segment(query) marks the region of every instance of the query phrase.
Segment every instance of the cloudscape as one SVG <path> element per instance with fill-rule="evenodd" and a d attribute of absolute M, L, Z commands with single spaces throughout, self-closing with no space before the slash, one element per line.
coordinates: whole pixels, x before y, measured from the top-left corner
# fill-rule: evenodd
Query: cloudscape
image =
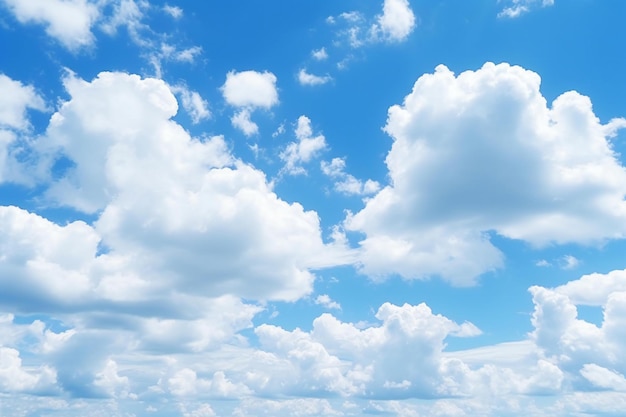
<path fill-rule="evenodd" d="M 256 416 L 541 417 L 622 416 L 626 414 L 626 67 L 623 53 L 625 1 L 547 0 L 424 1 L 412 0 L 215 0 L 0 0 L 0 417 L 252 417 Z"/>

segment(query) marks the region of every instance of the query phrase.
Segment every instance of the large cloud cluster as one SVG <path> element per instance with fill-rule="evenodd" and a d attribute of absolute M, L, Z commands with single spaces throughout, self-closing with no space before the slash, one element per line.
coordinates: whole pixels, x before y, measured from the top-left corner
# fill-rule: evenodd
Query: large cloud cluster
<path fill-rule="evenodd" d="M 390 107 L 385 131 L 395 140 L 386 159 L 391 183 L 368 201 L 365 208 L 347 219 L 346 228 L 366 234 L 361 244 L 363 252 L 363 272 L 376 277 L 396 273 L 410 279 L 439 275 L 457 285 L 471 284 L 482 273 L 502 266 L 503 256 L 490 240 L 490 232 L 539 246 L 551 243 L 587 243 L 625 237 L 626 231 L 626 171 L 613 152 L 610 141 L 618 129 L 626 126 L 626 120 L 617 118 L 603 125 L 593 112 L 590 99 L 573 91 L 562 94 L 549 107 L 540 91 L 540 77 L 535 73 L 516 66 L 488 63 L 476 71 L 467 71 L 457 76 L 444 66 L 439 66 L 434 73 L 421 76 L 403 103 Z"/>

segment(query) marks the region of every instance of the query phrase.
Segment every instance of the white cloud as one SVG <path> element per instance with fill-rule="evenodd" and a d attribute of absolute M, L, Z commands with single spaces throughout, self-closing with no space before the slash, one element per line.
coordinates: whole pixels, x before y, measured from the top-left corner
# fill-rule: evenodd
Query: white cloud
<path fill-rule="evenodd" d="M 49 36 L 56 39 L 67 48 L 73 50 L 92 45 L 94 41 L 94 36 L 91 31 L 92 26 L 99 16 L 100 12 L 96 4 L 86 0 L 2 0 L 20 23 L 35 23 L 44 25 Z"/>
<path fill-rule="evenodd" d="M 568 270 L 574 269 L 580 265 L 580 260 L 575 257 L 571 255 L 565 255 L 559 259 L 559 264 L 561 269 Z"/>
<path fill-rule="evenodd" d="M 0 392 L 7 392 L 11 393 L 20 392 L 33 392 L 49 390 L 52 385 L 56 382 L 56 374 L 53 368 L 45 366 L 35 369 L 26 370 L 23 365 L 19 350 L 0 346 Z"/>
<path fill-rule="evenodd" d="M 371 27 L 371 34 L 376 37 L 380 37 L 385 40 L 397 42 L 405 40 L 412 32 L 416 25 L 416 21 L 415 16 L 411 8 L 408 0 L 385 0 L 383 6 L 383 13 L 377 17 L 377 23 Z"/>
<path fill-rule="evenodd" d="M 231 119 L 233 126 L 239 129 L 247 136 L 251 136 L 258 133 L 258 125 L 251 120 L 251 113 L 256 109 L 263 109 L 268 110 L 272 107 L 278 104 L 278 91 L 276 85 L 277 79 L 275 75 L 269 72 L 244 71 L 240 72 L 231 71 L 228 74 L 225 82 L 221 89 L 225 101 L 232 106 L 239 108 Z"/>
<path fill-rule="evenodd" d="M 385 187 L 367 203 L 365 208 L 346 220 L 346 229 L 367 233 L 361 244 L 363 253 L 363 272 L 376 277 L 396 273 L 410 279 L 438 275 L 456 284 L 472 284 L 479 275 L 502 265 L 502 254 L 491 242 L 486 232 L 494 232 L 511 239 L 523 240 L 537 246 L 567 242 L 588 243 L 626 236 L 626 171 L 616 158 L 609 141 L 618 129 L 626 126 L 625 119 L 615 119 L 603 125 L 593 113 L 589 99 L 575 92 L 567 92 L 556 99 L 549 108 L 539 89 L 540 79 L 537 74 L 516 66 L 487 64 L 477 71 L 467 71 L 457 77 L 444 66 L 439 66 L 434 73 L 420 77 L 403 103 L 390 108 L 385 131 L 395 140 L 386 160 L 392 185 Z"/>
<path fill-rule="evenodd" d="M 118 364 L 110 358 L 106 363 L 105 367 L 98 373 L 97 373 L 94 381 L 94 385 L 104 390 L 105 394 L 111 397 L 127 398 L 129 394 L 129 378 L 126 376 L 120 376 L 118 373 Z"/>
<path fill-rule="evenodd" d="M 45 111 L 46 107 L 44 100 L 35 90 L 33 86 L 25 85 L 18 81 L 14 80 L 3 74 L 0 74 L 0 90 L 2 94 L 0 98 L 0 182 L 11 181 L 22 183 L 28 183 L 28 174 L 17 158 L 20 153 L 25 151 L 20 136 L 29 132 L 30 124 L 26 113 L 30 109 Z"/>
<path fill-rule="evenodd" d="M 183 9 L 177 6 L 171 6 L 167 4 L 163 6 L 163 11 L 175 19 L 180 19 L 183 15 L 184 14 Z"/>
<path fill-rule="evenodd" d="M 251 120 L 251 110 L 247 108 L 243 108 L 235 113 L 232 117 L 231 120 L 232 125 L 240 130 L 247 136 L 252 136 L 258 134 L 259 130 L 258 125 Z"/>
<path fill-rule="evenodd" d="M 168 380 L 169 390 L 176 396 L 195 396 L 225 399 L 229 399 L 240 398 L 252 393 L 243 383 L 235 384 L 228 379 L 222 371 L 218 371 L 213 374 L 211 379 L 199 378 L 194 370 L 186 368 L 179 371 Z"/>
<path fill-rule="evenodd" d="M 85 303 L 94 298 L 131 302 L 147 302 L 169 288 L 176 288 L 179 293 L 195 294 L 199 291 L 208 297 L 232 294 L 253 299 L 277 299 L 294 300 L 311 293 L 314 278 L 311 269 L 350 262 L 351 256 L 342 243 L 325 244 L 322 240 L 318 215 L 296 203 L 288 204 L 274 194 L 263 173 L 233 158 L 222 137 L 195 139 L 171 119 L 177 111 L 177 101 L 165 82 L 121 73 L 102 73 L 90 83 L 70 76 L 64 81 L 70 97 L 52 117 L 46 133 L 37 143 L 42 166 L 47 167 L 62 155 L 74 164 L 62 177 L 52 181 L 46 197 L 59 204 L 95 214 L 97 218 L 92 227 L 78 221 L 61 227 L 18 208 L 1 208 L 2 245 L 8 245 L 0 266 L 21 274 L 24 288 L 0 281 L 4 291 L 24 291 L 14 299 L 26 303 L 38 297 L 50 298 L 57 303 Z M 301 155 L 304 161 L 313 153 L 304 146 Z M 39 290 L 35 293 L 25 291 L 28 282 Z M 99 245 L 107 249 L 106 253 L 97 255 Z"/>
<path fill-rule="evenodd" d="M 298 74 L 298 80 L 301 85 L 308 85 L 313 86 L 318 85 L 322 85 L 332 81 L 332 77 L 328 75 L 320 76 L 308 73 L 305 69 L 301 69 Z"/>
<path fill-rule="evenodd" d="M 326 143 L 325 138 L 321 133 L 314 137 L 311 126 L 311 122 L 309 118 L 303 115 L 298 118 L 297 125 L 295 131 L 295 135 L 298 141 L 289 143 L 283 152 L 281 152 L 280 157 L 285 163 L 283 170 L 292 175 L 304 174 L 306 171 L 301 165 L 310 161 L 314 158 L 318 156 L 321 151 L 326 148 Z"/>
<path fill-rule="evenodd" d="M 198 92 L 190 90 L 185 85 L 181 85 L 177 86 L 171 86 L 170 88 L 172 91 L 180 96 L 181 103 L 186 112 L 189 114 L 193 123 L 196 124 L 211 117 L 211 113 L 209 110 L 208 102 L 202 98 Z"/>
<path fill-rule="evenodd" d="M 568 297 L 576 304 L 599 306 L 605 305 L 609 297 L 613 293 L 626 291 L 626 270 L 615 270 L 605 274 L 595 273 L 582 276 L 580 279 L 569 282 L 556 288 L 555 291 Z"/>
<path fill-rule="evenodd" d="M 331 299 L 329 295 L 325 294 L 321 294 L 323 295 L 319 295 L 314 299 L 315 304 L 320 305 L 328 309 L 336 309 L 341 310 L 341 307 L 339 303 Z"/>
<path fill-rule="evenodd" d="M 311 53 L 312 57 L 316 60 L 321 61 L 328 59 L 328 54 L 325 48 L 326 47 L 323 47 L 317 50 L 313 50 Z"/>
<path fill-rule="evenodd" d="M 331 162 L 321 161 L 320 166 L 323 173 L 327 176 L 336 180 L 334 184 L 334 189 L 338 192 L 348 195 L 370 195 L 376 193 L 380 188 L 379 183 L 370 179 L 369 179 L 364 182 L 345 172 L 345 159 L 341 158 L 333 158 Z"/>
<path fill-rule="evenodd" d="M 585 364 L 581 370 L 581 374 L 594 385 L 600 388 L 626 392 L 626 378 L 621 374 L 599 366 L 594 364 Z"/>
<path fill-rule="evenodd" d="M 225 82 L 221 89 L 224 98 L 228 104 L 237 107 L 245 107 L 269 109 L 278 103 L 278 93 L 276 85 L 277 79 L 275 75 L 270 72 L 244 71 L 238 72 L 232 71 L 228 73 Z"/>
<path fill-rule="evenodd" d="M 143 9 L 147 8 L 148 4 L 140 0 L 137 2 L 134 0 L 118 0 L 113 5 L 113 10 L 110 16 L 106 17 L 100 26 L 103 31 L 110 35 L 115 35 L 119 27 L 124 26 L 126 27 L 130 36 L 137 45 L 144 46 L 149 46 L 150 42 L 143 38 L 140 32 L 148 27 L 141 22 L 144 16 Z"/>
<path fill-rule="evenodd" d="M 508 0 L 510 6 L 505 7 L 500 13 L 499 11 L 498 17 L 503 18 L 516 18 L 529 11 L 533 8 L 540 4 L 541 7 L 545 7 L 554 5 L 554 0 Z"/>
<path fill-rule="evenodd" d="M 28 109 L 43 111 L 47 109 L 43 99 L 35 90 L 33 86 L 25 85 L 18 81 L 14 80 L 3 74 L 0 74 L 0 89 L 3 93 L 0 97 L 0 129 L 5 129 L 7 128 L 19 130 L 24 130 L 29 128 L 30 124 L 26 115 Z"/>

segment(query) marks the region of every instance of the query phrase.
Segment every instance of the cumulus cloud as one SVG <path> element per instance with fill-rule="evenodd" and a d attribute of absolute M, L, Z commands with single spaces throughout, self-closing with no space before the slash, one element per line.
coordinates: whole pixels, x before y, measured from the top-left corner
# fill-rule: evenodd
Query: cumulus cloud
<path fill-rule="evenodd" d="M 3 299 L 18 290 L 20 300 L 53 299 L 60 303 L 86 302 L 92 297 L 140 302 L 167 288 L 177 288 L 180 292 L 194 294 L 199 291 L 208 297 L 230 294 L 256 299 L 296 299 L 310 293 L 314 279 L 311 269 L 347 262 L 347 251 L 342 245 L 322 242 L 318 215 L 296 203 L 288 204 L 274 195 L 263 173 L 233 158 L 222 137 L 195 139 L 170 118 L 177 112 L 177 101 L 165 82 L 121 73 L 102 73 L 90 83 L 70 75 L 64 81 L 70 97 L 52 117 L 46 132 L 38 142 L 39 162 L 44 168 L 53 166 L 57 158 L 65 158 L 73 164 L 63 175 L 52 178 L 46 196 L 49 201 L 97 215 L 94 225 L 77 222 L 59 226 L 43 218 L 14 207 L 4 207 L 0 210 L 1 242 L 6 249 L 0 268 L 13 271 L 9 276 L 21 275 L 23 286 L 1 279 Z"/>
<path fill-rule="evenodd" d="M 314 158 L 318 156 L 320 152 L 326 148 L 326 144 L 325 137 L 321 134 L 314 136 L 311 124 L 311 120 L 306 116 L 302 115 L 298 119 L 294 133 L 298 142 L 290 142 L 279 157 L 286 163 L 282 171 L 292 175 L 304 174 L 307 171 L 301 165 L 310 161 Z"/>
<path fill-rule="evenodd" d="M 542 7 L 546 7 L 554 5 L 554 0 L 509 0 L 507 1 L 510 5 L 505 7 L 500 13 L 499 11 L 498 17 L 503 18 L 516 18 L 528 12 L 534 8 L 539 6 Z"/>
<path fill-rule="evenodd" d="M 614 270 L 607 274 L 595 273 L 583 276 L 577 280 L 571 281 L 556 288 L 555 291 L 568 297 L 573 303 L 582 305 L 601 306 L 606 304 L 610 295 L 616 292 L 626 292 L 626 270 Z"/>
<path fill-rule="evenodd" d="M 369 179 L 364 182 L 345 172 L 345 159 L 341 158 L 333 158 L 330 162 L 322 161 L 320 165 L 322 172 L 327 176 L 335 180 L 334 187 L 335 191 L 348 195 L 370 195 L 376 193 L 380 188 L 380 184 L 377 182 Z"/>
<path fill-rule="evenodd" d="M 277 80 L 276 76 L 270 72 L 244 71 L 240 72 L 232 71 L 227 74 L 225 83 L 221 88 L 222 94 L 226 102 L 230 105 L 239 109 L 231 119 L 232 125 L 242 131 L 247 137 L 258 133 L 258 125 L 251 120 L 251 113 L 257 109 L 262 109 L 269 110 L 279 102 L 276 84 Z"/>
<path fill-rule="evenodd" d="M 396 42 L 405 40 L 412 32 L 416 25 L 416 21 L 415 16 L 411 8 L 408 0 L 385 0 L 383 6 L 383 13 L 377 17 L 377 22 L 371 27 L 371 32 L 374 37 L 379 37 L 387 41 L 392 41 Z"/>
<path fill-rule="evenodd" d="M 328 309 L 336 309 L 340 310 L 341 308 L 340 304 L 337 302 L 331 299 L 329 295 L 325 294 L 321 294 L 323 295 L 319 295 L 314 299 L 315 304 L 320 305 Z"/>
<path fill-rule="evenodd" d="M 46 111 L 46 106 L 44 100 L 35 90 L 33 86 L 23 84 L 3 74 L 0 74 L 0 89 L 3 93 L 0 98 L 0 183 L 8 181 L 19 182 L 29 182 L 18 157 L 20 153 L 26 152 L 20 140 L 20 136 L 27 134 L 31 126 L 27 114 L 28 110 Z"/>
<path fill-rule="evenodd" d="M 610 138 L 626 125 L 626 120 L 617 118 L 603 125 L 593 112 L 590 99 L 573 91 L 562 94 L 549 107 L 539 89 L 540 79 L 537 74 L 516 66 L 488 63 L 476 71 L 468 71 L 456 76 L 444 66 L 439 66 L 434 73 L 421 76 L 403 103 L 390 107 L 385 131 L 395 140 L 386 159 L 391 183 L 367 202 L 366 208 L 346 219 L 346 229 L 366 233 L 362 243 L 362 272 L 376 277 L 397 273 L 409 279 L 438 275 L 456 284 L 472 284 L 480 274 L 502 266 L 502 254 L 490 241 L 489 232 L 525 241 L 537 246 L 553 243 L 588 243 L 623 237 L 626 233 L 626 172 L 612 149 Z"/>
<path fill-rule="evenodd" d="M 276 86 L 277 79 L 275 75 L 270 72 L 244 71 L 238 72 L 232 71 L 227 74 L 225 82 L 221 89 L 224 98 L 228 104 L 237 107 L 248 107 L 269 109 L 278 103 L 278 92 Z"/>
<path fill-rule="evenodd" d="M 305 69 L 301 69 L 298 74 L 298 80 L 301 85 L 310 85 L 308 86 L 322 85 L 332 81 L 332 77 L 328 75 L 320 76 L 308 73 Z"/>
<path fill-rule="evenodd" d="M 44 100 L 35 90 L 33 86 L 23 84 L 19 81 L 14 80 L 4 74 L 0 74 L 0 89 L 3 93 L 0 97 L 0 129 L 7 129 L 23 130 L 27 129 L 30 125 L 26 114 L 28 109 L 32 109 L 42 111 L 46 110 L 46 106 Z"/>
<path fill-rule="evenodd" d="M 47 366 L 43 366 L 36 369 L 27 369 L 23 366 L 19 351 L 15 349 L 0 346 L 0 392 L 7 392 L 11 393 L 20 392 L 26 392 L 37 393 L 37 391 L 45 392 L 50 390 L 56 382 L 56 374 L 54 370 Z"/>
<path fill-rule="evenodd" d="M 240 130 L 247 136 L 252 136 L 258 134 L 259 129 L 257 124 L 251 120 L 251 110 L 248 108 L 243 108 L 237 112 L 232 116 L 231 121 L 232 125 Z"/>
<path fill-rule="evenodd" d="M 54 38 L 70 50 L 76 50 L 93 44 L 95 38 L 91 30 L 94 23 L 100 15 L 99 7 L 94 3 L 87 0 L 1 0 L 20 23 L 34 23 L 44 25 L 49 36 Z"/>

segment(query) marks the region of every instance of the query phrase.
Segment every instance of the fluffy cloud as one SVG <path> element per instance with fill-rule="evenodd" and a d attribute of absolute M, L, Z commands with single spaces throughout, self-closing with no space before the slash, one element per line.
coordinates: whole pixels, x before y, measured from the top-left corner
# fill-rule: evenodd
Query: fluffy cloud
<path fill-rule="evenodd" d="M 1 0 L 6 5 L 20 23 L 37 23 L 45 26 L 47 34 L 56 39 L 68 49 L 74 50 L 91 45 L 94 41 L 94 37 L 91 31 L 92 26 L 99 16 L 100 12 L 96 3 L 85 0 Z"/>
<path fill-rule="evenodd" d="M 334 187 L 335 191 L 348 195 L 370 195 L 376 193 L 380 188 L 380 184 L 377 182 L 369 179 L 364 182 L 345 172 L 345 159 L 341 158 L 334 158 L 329 162 L 325 161 L 321 161 L 320 166 L 323 173 L 327 176 L 335 180 Z"/>
<path fill-rule="evenodd" d="M 597 387 L 599 375 L 608 376 L 609 369 L 615 375 L 607 381 L 612 381 L 619 387 L 620 376 L 626 372 L 626 362 L 620 352 L 626 349 L 624 332 L 626 305 L 626 293 L 621 286 L 621 282 L 617 279 L 624 271 L 615 271 L 605 275 L 597 274 L 586 276 L 562 286 L 552 289 L 535 286 L 530 288 L 535 308 L 532 318 L 534 330 L 531 334 L 531 338 L 547 357 L 557 364 L 560 368 L 572 373 L 579 372 L 589 381 Z M 584 304 L 598 303 L 604 310 L 603 321 L 599 326 L 578 318 L 577 303 Z M 581 291 L 590 284 L 590 280 L 594 280 L 600 289 L 592 292 L 588 297 L 582 296 Z"/>
<path fill-rule="evenodd" d="M 322 61 L 328 59 L 328 54 L 325 48 L 323 47 L 317 50 L 312 50 L 311 55 L 315 60 Z"/>
<path fill-rule="evenodd" d="M 7 181 L 26 182 L 22 168 L 18 162 L 18 155 L 24 150 L 18 136 L 29 131 L 30 125 L 26 112 L 30 109 L 42 111 L 46 110 L 45 102 L 41 96 L 37 94 L 33 86 L 25 85 L 3 74 L 0 74 L 0 89 L 3 93 L 0 97 L 0 183 Z"/>
<path fill-rule="evenodd" d="M 568 297 L 573 303 L 581 305 L 603 306 L 607 303 L 609 296 L 615 292 L 626 292 L 626 270 L 615 270 L 605 274 L 596 273 L 582 276 L 580 279 L 569 282 L 556 288 L 555 291 Z"/>
<path fill-rule="evenodd" d="M 0 346 L 0 392 L 43 392 L 50 391 L 51 386 L 56 382 L 56 374 L 53 369 L 43 366 L 38 369 L 30 370 L 26 370 L 23 366 L 19 351 L 15 349 Z"/>
<path fill-rule="evenodd" d="M 332 81 L 332 77 L 328 76 L 329 75 L 324 76 L 320 76 L 308 73 L 305 69 L 301 69 L 298 74 L 298 80 L 301 85 L 310 85 L 308 86 L 322 85 Z"/>
<path fill-rule="evenodd" d="M 40 95 L 38 95 L 33 86 L 25 85 L 18 81 L 12 79 L 4 74 L 0 74 L 0 90 L 4 93 L 0 97 L 0 129 L 7 129 L 24 130 L 29 127 L 29 122 L 26 116 L 27 109 L 33 109 L 42 111 L 46 109 L 44 101 Z"/>
<path fill-rule="evenodd" d="M 415 20 L 415 16 L 411 8 L 408 0 L 385 0 L 383 6 L 383 13 L 377 17 L 377 22 L 371 29 L 373 36 L 381 38 L 388 41 L 402 41 L 406 39 L 414 29 L 416 24 Z"/>
<path fill-rule="evenodd" d="M 323 295 L 319 295 L 314 299 L 315 304 L 320 305 L 328 309 L 336 309 L 341 310 L 341 308 L 340 304 L 330 298 L 330 296 L 326 294 L 321 294 Z"/>
<path fill-rule="evenodd" d="M 278 104 L 278 91 L 276 85 L 277 79 L 275 75 L 269 72 L 245 71 L 240 72 L 232 71 L 227 74 L 226 81 L 221 88 L 222 94 L 226 102 L 230 105 L 239 109 L 231 119 L 233 126 L 241 130 L 247 137 L 258 133 L 258 125 L 251 120 L 251 113 L 256 109 L 263 109 L 268 110 Z"/>
<path fill-rule="evenodd" d="M 293 175 L 302 174 L 307 172 L 302 166 L 303 163 L 309 162 L 318 155 L 322 150 L 326 148 L 326 144 L 325 137 L 321 134 L 314 136 L 311 124 L 311 120 L 307 117 L 303 115 L 298 118 L 297 125 L 295 129 L 295 135 L 298 142 L 290 142 L 280 155 L 280 157 L 285 163 L 283 171 Z"/>
<path fill-rule="evenodd" d="M 278 103 L 278 92 L 276 86 L 277 79 L 275 75 L 270 72 L 244 71 L 240 72 L 232 71 L 227 74 L 225 82 L 221 89 L 224 98 L 228 104 L 237 107 L 245 107 L 269 109 Z"/>
<path fill-rule="evenodd" d="M 524 240 L 534 245 L 571 242 L 588 243 L 626 236 L 626 171 L 616 158 L 609 141 L 619 128 L 626 126 L 626 119 L 616 119 L 602 125 L 593 112 L 590 99 L 573 91 L 562 94 L 549 107 L 539 90 L 540 79 L 537 74 L 517 66 L 486 64 L 477 71 L 468 71 L 456 76 L 444 66 L 439 66 L 434 73 L 421 76 L 402 104 L 390 107 L 385 131 L 395 140 L 386 159 L 391 183 L 370 200 L 364 209 L 346 220 L 347 229 L 366 233 L 366 238 L 361 243 L 363 254 L 363 272 L 375 276 L 397 273 L 409 279 L 438 275 L 456 284 L 472 284 L 477 276 L 502 265 L 502 254 L 490 241 L 488 233 L 497 233 L 508 238 Z"/>
<path fill-rule="evenodd" d="M 189 114 L 193 123 L 196 124 L 211 117 L 211 113 L 208 107 L 208 102 L 202 98 L 198 92 L 190 90 L 184 86 L 176 86 L 171 88 L 172 91 L 180 95 L 181 103 L 186 112 Z"/>
<path fill-rule="evenodd" d="M 72 162 L 64 174 L 52 177 L 46 198 L 60 204 L 97 215 L 93 227 L 80 221 L 59 226 L 43 218 L 14 207 L 3 207 L 0 211 L 1 245 L 5 248 L 0 267 L 5 270 L 0 281 L 7 302 L 73 304 L 102 299 L 142 303 L 175 288 L 182 293 L 195 294 L 199 292 L 208 297 L 232 294 L 253 299 L 296 299 L 310 293 L 314 277 L 310 269 L 346 262 L 347 252 L 340 245 L 323 243 L 317 214 L 281 200 L 273 193 L 263 173 L 233 158 L 221 137 L 195 139 L 171 119 L 177 111 L 176 99 L 165 82 L 119 73 L 103 73 L 90 83 L 70 76 L 65 81 L 70 98 L 52 117 L 46 133 L 37 144 L 41 165 L 51 167 L 59 157 Z M 20 286 L 7 277 L 21 275 Z"/>
<path fill-rule="evenodd" d="M 442 368 L 446 362 L 442 355 L 445 338 L 449 336 L 469 336 L 478 334 L 479 330 L 470 323 L 458 324 L 440 315 L 436 315 L 424 304 L 413 306 L 407 304 L 400 306 L 385 303 L 379 309 L 375 317 L 382 323 L 362 329 L 351 323 L 343 323 L 330 314 L 324 314 L 313 321 L 313 330 L 309 333 L 297 329 L 291 332 L 276 326 L 262 325 L 254 329 L 267 355 L 263 362 L 272 363 L 273 372 L 269 373 L 258 366 L 252 365 L 252 372 L 258 374 L 257 379 L 265 381 L 264 385 L 254 387 L 270 393 L 276 388 L 279 380 L 290 385 L 289 391 L 299 395 L 324 395 L 330 393 L 349 395 L 408 397 L 427 397 L 447 390 Z M 410 354 L 405 346 L 411 346 Z"/>

